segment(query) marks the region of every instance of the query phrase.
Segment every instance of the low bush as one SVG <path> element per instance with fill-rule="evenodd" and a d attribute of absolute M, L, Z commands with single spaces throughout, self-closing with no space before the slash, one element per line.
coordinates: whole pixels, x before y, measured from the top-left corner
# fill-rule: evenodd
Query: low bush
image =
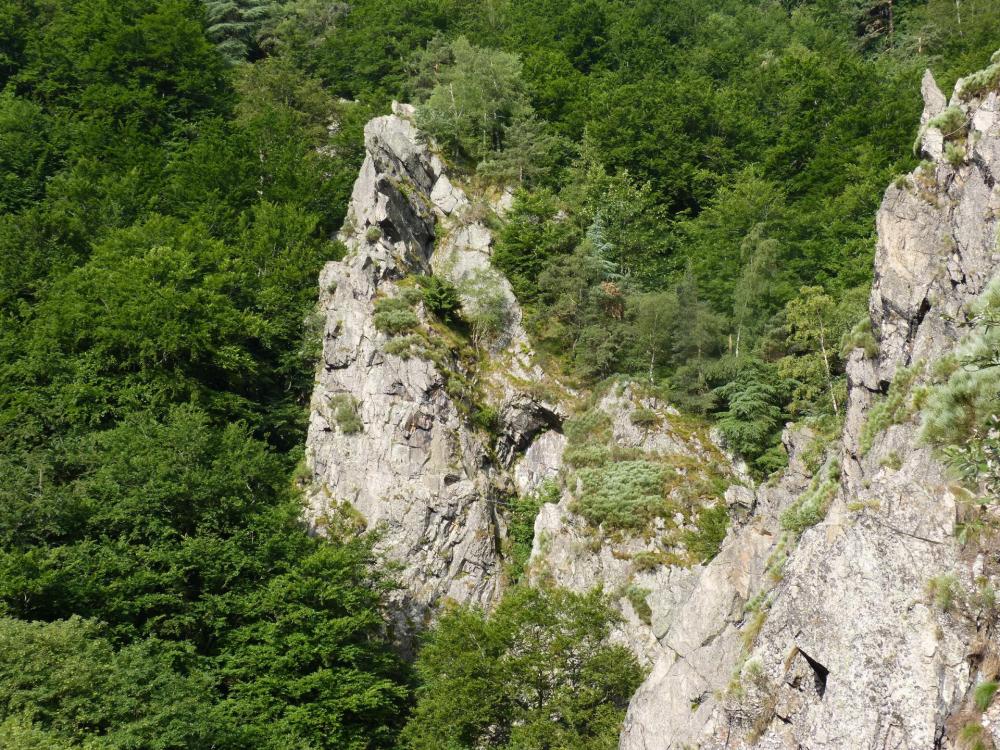
<path fill-rule="evenodd" d="M 806 529 L 817 524 L 824 519 L 828 508 L 839 487 L 840 465 L 836 460 L 829 460 L 823 471 L 815 476 L 806 491 L 795 502 L 782 513 L 781 520 L 782 528 L 795 534 L 800 534 Z"/>
<path fill-rule="evenodd" d="M 866 316 L 863 320 L 859 321 L 841 340 L 841 357 L 846 359 L 854 349 L 862 349 L 866 358 L 871 359 L 877 356 L 879 350 L 877 342 L 872 331 L 870 319 Z"/>
<path fill-rule="evenodd" d="M 647 625 L 651 625 L 652 611 L 648 603 L 647 598 L 651 591 L 631 583 L 626 589 L 624 593 L 626 599 L 628 600 L 639 619 Z"/>
<path fill-rule="evenodd" d="M 871 409 L 860 436 L 860 447 L 863 456 L 869 452 L 877 435 L 892 425 L 900 424 L 913 415 L 911 396 L 915 380 L 922 368 L 918 363 L 909 368 L 901 368 L 897 370 L 886 397 L 876 403 Z"/>
<path fill-rule="evenodd" d="M 397 356 L 405 360 L 410 358 L 414 352 L 414 347 L 417 347 L 423 340 L 418 334 L 408 334 L 392 338 L 385 344 L 384 351 L 388 354 Z"/>
<path fill-rule="evenodd" d="M 969 121 L 964 111 L 958 107 L 950 107 L 929 121 L 926 127 L 939 129 L 946 139 L 958 137 L 964 137 Z"/>
<path fill-rule="evenodd" d="M 997 692 L 1000 687 L 1000 683 L 994 680 L 990 680 L 977 685 L 974 692 L 974 701 L 978 710 L 984 712 L 989 708 Z"/>
<path fill-rule="evenodd" d="M 648 428 L 653 427 L 659 424 L 660 418 L 656 411 L 649 408 L 641 407 L 634 409 L 630 415 L 630 421 L 635 425 L 639 427 Z"/>
<path fill-rule="evenodd" d="M 581 446 L 569 445 L 564 452 L 564 463 L 575 468 L 596 467 L 601 467 L 607 464 L 611 459 L 611 451 L 605 444 L 586 444 Z"/>
<path fill-rule="evenodd" d="M 956 577 L 952 574 L 942 574 L 929 580 L 927 586 L 927 593 L 937 608 L 942 612 L 948 612 L 952 610 L 960 599 L 962 594 L 961 588 Z"/>
<path fill-rule="evenodd" d="M 428 310 L 445 323 L 453 324 L 459 321 L 459 312 L 461 308 L 461 301 L 459 293 L 455 286 L 438 276 L 417 276 L 416 279 L 421 289 L 423 301 Z"/>
<path fill-rule="evenodd" d="M 994 746 L 989 734 L 985 728 L 979 722 L 973 722 L 962 727 L 958 734 L 958 750 L 992 750 Z"/>
<path fill-rule="evenodd" d="M 387 297 L 376 300 L 373 321 L 376 329 L 390 336 L 394 336 L 410 332 L 419 326 L 420 320 L 405 298 L 397 297 Z"/>
<path fill-rule="evenodd" d="M 717 555 L 728 530 L 729 518 L 728 510 L 724 503 L 720 502 L 714 506 L 699 508 L 696 515 L 696 522 L 697 530 L 684 532 L 683 540 L 690 554 L 700 563 L 706 563 Z"/>
<path fill-rule="evenodd" d="M 959 96 L 965 101 L 981 97 L 990 92 L 1000 88 L 1000 60 L 995 59 L 995 54 L 991 65 L 965 78 Z"/>
<path fill-rule="evenodd" d="M 337 394 L 330 399 L 330 404 L 335 422 L 345 435 L 357 434 L 363 430 L 363 423 L 358 413 L 358 402 L 351 394 Z"/>
<path fill-rule="evenodd" d="M 642 528 L 651 517 L 663 514 L 667 504 L 664 493 L 665 468 L 644 460 L 614 462 L 602 468 L 586 468 L 579 471 L 581 490 L 576 506 L 579 513 L 595 526 L 603 524 L 612 528 Z"/>
<path fill-rule="evenodd" d="M 964 144 L 950 142 L 945 144 L 944 154 L 945 158 L 952 167 L 956 169 L 966 162 L 967 155 L 967 151 Z"/>
<path fill-rule="evenodd" d="M 610 437 L 611 423 L 609 415 L 601 409 L 595 407 L 579 415 L 567 420 L 564 425 L 564 432 L 570 444 L 580 445 L 597 440 L 603 440 Z"/>

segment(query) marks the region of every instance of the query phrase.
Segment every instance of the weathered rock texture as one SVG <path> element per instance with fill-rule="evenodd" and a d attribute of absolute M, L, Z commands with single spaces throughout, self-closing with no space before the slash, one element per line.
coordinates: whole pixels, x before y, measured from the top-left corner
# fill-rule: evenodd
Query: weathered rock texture
<path fill-rule="evenodd" d="M 493 273 L 488 264 L 492 238 L 482 222 L 466 218 L 470 201 L 450 180 L 440 159 L 422 142 L 409 118 L 413 110 L 397 104 L 395 114 L 374 119 L 365 127 L 366 157 L 354 189 L 341 238 L 349 250 L 343 261 L 328 263 L 320 279 L 320 305 L 326 317 L 323 356 L 314 393 L 306 456 L 313 477 L 307 517 L 318 534 L 349 505 L 368 529 L 381 528 L 381 547 L 399 567 L 403 588 L 394 605 L 404 637 L 432 616 L 434 606 L 446 600 L 489 606 L 498 598 L 502 585 L 501 541 L 506 531 L 494 500 L 513 484 L 509 465 L 543 428 L 559 421 L 558 409 L 521 392 L 514 382 L 529 382 L 537 375 L 530 366 L 531 353 L 520 324 L 520 311 L 506 280 L 493 279 L 506 310 L 506 335 L 490 342 L 497 375 L 483 376 L 501 418 L 499 444 L 490 447 L 485 432 L 471 428 L 458 400 L 449 393 L 444 366 L 462 369 L 460 362 L 433 362 L 414 354 L 386 352 L 389 337 L 374 326 L 375 300 L 400 295 L 399 282 L 409 275 L 435 272 L 458 284 L 477 274 Z M 521 470 L 545 474 L 544 460 L 538 468 Z"/>
<path fill-rule="evenodd" d="M 615 601 L 625 621 L 614 632 L 614 639 L 629 647 L 643 662 L 650 663 L 674 651 L 667 634 L 688 616 L 688 607 L 703 571 L 702 565 L 691 565 L 678 538 L 695 528 L 693 516 L 679 514 L 674 518 L 657 518 L 640 533 L 603 532 L 573 510 L 576 492 L 573 474 L 569 474 L 558 504 L 544 504 L 536 520 L 534 544 L 528 572 L 534 582 L 547 582 L 582 593 L 600 585 Z M 618 451 L 637 451 L 648 459 L 689 472 L 692 466 L 713 466 L 713 472 L 734 483 L 742 479 L 737 470 L 704 430 L 693 428 L 671 407 L 654 398 L 639 395 L 633 385 L 617 385 L 595 406 L 610 420 L 610 442 Z M 635 425 L 631 418 L 638 408 L 657 414 L 656 425 Z M 735 507 L 746 488 L 733 483 L 729 494 Z M 707 499 L 707 503 L 725 502 L 727 498 Z M 709 624 L 712 628 L 721 621 L 717 617 Z M 728 551 L 722 557 L 743 554 Z"/>
<path fill-rule="evenodd" d="M 878 342 L 878 357 L 868 361 L 857 350 L 849 361 L 849 405 L 841 448 L 843 472 L 825 519 L 789 542 L 788 559 L 778 576 L 762 576 L 760 563 L 776 536 L 773 511 L 759 507 L 748 524 L 735 532 L 699 579 L 682 611 L 686 626 L 675 624 L 659 641 L 667 651 L 632 701 L 620 743 L 623 750 L 659 750 L 669 748 L 806 748 L 810 750 L 954 748 L 984 647 L 976 642 L 976 619 L 940 610 L 927 595 L 928 582 L 947 574 L 971 587 L 972 577 L 991 574 L 981 559 L 969 559 L 955 539 L 956 500 L 943 467 L 919 438 L 918 416 L 909 413 L 862 438 L 874 404 L 902 368 L 916 367 L 916 384 L 930 376 L 928 365 L 955 348 L 965 315 L 964 305 L 978 295 L 1000 266 L 995 237 L 1000 200 L 994 185 L 1000 157 L 1000 114 L 996 92 L 968 102 L 955 95 L 950 103 L 961 109 L 968 132 L 946 134 L 928 125 L 945 107 L 945 100 L 929 75 L 924 80 L 923 152 L 931 161 L 887 190 L 876 221 L 879 235 L 869 313 Z M 796 500 L 780 495 L 802 484 L 794 464 L 771 503 L 779 508 Z M 745 609 L 755 589 L 770 592 Z M 746 635 L 745 647 L 733 637 L 738 625 Z"/>

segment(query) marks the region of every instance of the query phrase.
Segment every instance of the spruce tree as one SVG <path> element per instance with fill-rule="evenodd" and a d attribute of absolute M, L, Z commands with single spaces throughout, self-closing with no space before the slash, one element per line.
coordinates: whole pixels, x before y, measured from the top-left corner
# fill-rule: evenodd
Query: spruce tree
<path fill-rule="evenodd" d="M 276 19 L 281 9 L 280 4 L 275 0 L 204 0 L 208 24 L 207 31 L 209 38 L 213 40 L 222 54 L 234 64 L 254 57 L 259 50 L 258 37 L 262 29 L 271 21 Z"/>

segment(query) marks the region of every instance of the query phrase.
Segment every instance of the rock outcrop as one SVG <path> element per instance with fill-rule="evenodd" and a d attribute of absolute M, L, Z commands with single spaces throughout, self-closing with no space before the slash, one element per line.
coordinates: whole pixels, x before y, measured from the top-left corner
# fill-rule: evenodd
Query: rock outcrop
<path fill-rule="evenodd" d="M 447 175 L 444 165 L 410 122 L 411 108 L 396 104 L 395 114 L 374 119 L 365 127 L 366 158 L 356 181 L 341 238 L 348 250 L 344 260 L 327 264 L 320 278 L 320 306 L 326 318 L 322 360 L 313 399 L 306 455 L 312 478 L 307 517 L 317 534 L 345 513 L 381 534 L 380 548 L 398 565 L 402 589 L 393 605 L 404 639 L 431 618 L 435 607 L 447 600 L 490 607 L 502 589 L 501 541 L 506 531 L 495 500 L 513 486 L 512 463 L 542 429 L 559 422 L 559 409 L 522 392 L 516 384 L 532 382 L 531 351 L 520 323 L 520 310 L 508 283 L 489 268 L 492 239 L 483 221 L 470 218 L 471 202 Z M 495 365 L 486 373 L 473 373 L 448 346 L 438 346 L 427 313 L 419 299 L 405 315 L 419 319 L 417 343 L 411 348 L 405 336 L 391 336 L 377 326 L 376 307 L 382 300 L 404 299 L 406 278 L 433 272 L 459 286 L 466 308 L 483 303 L 466 282 L 489 276 L 490 304 L 500 305 L 505 323 L 502 334 L 483 343 Z M 469 406 L 450 384 L 474 377 L 483 381 L 484 397 L 499 414 L 499 441 L 470 425 Z"/>
<path fill-rule="evenodd" d="M 806 748 L 810 750 L 954 748 L 984 651 L 975 618 L 941 610 L 927 594 L 937 580 L 974 588 L 974 580 L 996 583 L 987 560 L 966 554 L 955 538 L 957 492 L 930 448 L 919 439 L 919 414 L 904 409 L 888 418 L 881 405 L 888 390 L 914 389 L 933 377 L 933 363 L 957 347 L 969 302 L 979 295 L 1000 266 L 996 243 L 1000 198 L 995 188 L 1000 145 L 1000 108 L 996 91 L 970 95 L 960 80 L 948 109 L 930 74 L 924 80 L 925 107 L 920 143 L 927 162 L 887 190 L 876 220 L 879 236 L 869 309 L 879 353 L 871 360 L 854 351 L 848 365 L 849 401 L 839 463 L 826 465 L 834 484 L 824 520 L 788 539 L 787 562 L 769 579 L 760 572 L 768 542 L 753 540 L 754 533 L 775 535 L 774 512 L 803 499 L 777 496 L 770 511 L 759 504 L 749 523 L 732 534 L 692 591 L 683 610 L 692 630 L 676 625 L 659 638 L 665 653 L 632 701 L 621 740 L 622 750 L 664 750 L 668 748 Z M 727 565 L 727 550 L 741 550 L 730 576 L 708 577 L 713 566 Z M 806 481 L 785 475 L 786 493 Z M 742 644 L 735 643 L 735 627 L 742 629 Z"/>
<path fill-rule="evenodd" d="M 787 430 L 782 437 L 790 457 L 789 467 L 776 485 L 758 488 L 753 494 L 754 502 L 751 519 L 730 531 L 718 555 L 707 565 L 692 571 L 690 584 L 676 603 L 669 626 L 656 634 L 662 652 L 646 681 L 632 699 L 623 732 L 622 748 L 683 748 L 696 743 L 724 704 L 724 693 L 745 650 L 744 625 L 755 618 L 784 561 L 786 539 L 781 529 L 780 516 L 809 485 L 812 472 L 801 459 L 814 437 L 808 430 Z"/>
<path fill-rule="evenodd" d="M 928 161 L 887 189 L 877 218 L 878 242 L 869 310 L 877 353 L 856 350 L 847 363 L 849 394 L 842 437 L 822 446 L 806 428 L 787 428 L 783 437 L 791 463 L 777 480 L 758 488 L 703 429 L 633 384 L 618 384 L 567 424 L 563 404 L 575 396 L 536 368 L 512 287 L 489 265 L 493 239 L 484 219 L 486 201 L 471 201 L 413 126 L 409 107 L 370 122 L 365 131 L 367 152 L 341 235 L 348 254 L 322 271 L 320 301 L 326 320 L 323 356 L 313 401 L 306 457 L 313 476 L 307 517 L 317 534 L 336 522 L 380 530 L 382 551 L 398 565 L 402 588 L 393 604 L 404 642 L 447 601 L 491 607 L 503 592 L 506 528 L 501 501 L 514 493 L 555 499 L 539 511 L 527 577 L 583 592 L 601 585 L 623 614 L 614 635 L 652 668 L 631 702 L 620 740 L 622 750 L 678 750 L 692 748 L 959 750 L 958 735 L 971 716 L 1000 744 L 1000 702 L 982 717 L 972 709 L 975 684 L 1000 670 L 995 621 L 934 602 L 929 590 L 971 592 L 1000 584 L 1000 555 L 969 552 L 956 538 L 961 492 L 920 434 L 918 394 L 937 377 L 934 364 L 955 351 L 969 321 L 968 307 L 999 270 L 1000 97 L 982 82 L 1000 77 L 999 71 L 962 80 L 949 102 L 926 74 L 919 146 Z M 457 287 L 473 341 L 456 342 L 426 307 L 412 280 L 432 273 Z M 601 518 L 634 505 L 642 518 Z M 489 416 L 490 431 L 474 425 L 481 414 Z"/>
<path fill-rule="evenodd" d="M 704 568 L 684 545 L 685 534 L 698 533 L 698 511 L 728 500 L 718 489 L 729 485 L 734 507 L 749 481 L 714 443 L 705 429 L 690 423 L 673 408 L 654 397 L 641 395 L 633 384 L 617 384 L 596 404 L 589 419 L 596 425 L 595 414 L 604 422 L 607 444 L 620 455 L 651 462 L 677 473 L 676 510 L 670 517 L 653 518 L 648 525 L 634 531 L 598 529 L 575 509 L 580 479 L 570 470 L 558 503 L 543 505 L 536 519 L 533 549 L 529 565 L 530 578 L 536 583 L 545 582 L 582 593 L 600 585 L 619 607 L 624 622 L 614 630 L 613 638 L 629 648 L 647 665 L 674 651 L 667 634 L 685 617 Z M 695 476 L 707 468 L 713 485 L 704 493 L 687 493 L 691 497 L 679 497 L 705 477 Z M 576 439 L 580 442 L 591 440 L 596 430 Z M 722 551 L 722 559 L 743 553 Z"/>

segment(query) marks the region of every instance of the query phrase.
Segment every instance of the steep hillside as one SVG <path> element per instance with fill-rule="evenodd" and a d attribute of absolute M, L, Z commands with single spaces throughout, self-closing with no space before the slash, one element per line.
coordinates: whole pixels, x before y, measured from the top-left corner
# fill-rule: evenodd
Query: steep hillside
<path fill-rule="evenodd" d="M 529 499 L 536 511 L 532 549 L 524 573 L 532 585 L 586 593 L 600 587 L 622 614 L 611 635 L 652 669 L 632 701 L 620 742 L 623 750 L 698 747 L 906 748 L 957 747 L 959 734 L 979 725 L 976 685 L 996 678 L 995 610 L 983 600 L 998 568 L 988 533 L 975 542 L 955 532 L 968 524 L 967 490 L 955 482 L 928 434 L 926 408 L 962 364 L 960 349 L 977 321 L 974 305 L 997 270 L 994 163 L 1000 154 L 998 95 L 961 80 L 949 106 L 928 72 L 919 147 L 928 160 L 888 189 L 878 216 L 879 239 L 870 307 L 873 342 L 850 353 L 845 428 L 833 444 L 804 425 L 789 426 L 782 437 L 790 465 L 760 486 L 704 424 L 683 415 L 643 385 L 622 379 L 588 394 L 566 390 L 536 364 L 511 287 L 491 268 L 492 236 L 482 198 L 471 199 L 451 181 L 434 145 L 414 128 L 411 109 L 403 105 L 366 126 L 366 156 L 341 236 L 350 252 L 322 272 L 321 304 L 327 315 L 323 359 L 313 403 L 307 454 L 313 474 L 308 517 L 317 533 L 342 523 L 379 531 L 380 546 L 400 567 L 401 590 L 392 607 L 405 641 L 453 603 L 493 608 L 520 571 L 513 568 L 512 498 Z M 455 315 L 439 302 L 444 284 L 451 292 Z M 478 327 L 479 315 L 492 306 L 493 328 Z M 490 210 L 505 211 L 502 194 Z"/>
<path fill-rule="evenodd" d="M 997 253 L 1000 60 L 1000 1 L 968 0 L 0 0 L 0 749 L 9 750 L 589 750 L 682 748 L 995 750 L 1000 694 L 1000 284 Z"/>
<path fill-rule="evenodd" d="M 774 559 L 772 574 L 751 584 L 759 593 L 736 602 L 728 618 L 742 629 L 740 641 L 706 639 L 695 647 L 696 660 L 682 650 L 663 657 L 632 702 L 620 745 L 625 750 L 686 747 L 831 748 L 989 747 L 997 709 L 977 686 L 997 679 L 995 588 L 998 570 L 991 529 L 995 514 L 969 506 L 970 491 L 956 482 L 926 438 L 926 403 L 963 361 L 959 345 L 976 325 L 974 304 L 1000 266 L 996 242 L 999 199 L 994 187 L 1000 143 L 998 95 L 980 85 L 989 72 L 958 82 L 949 107 L 929 73 L 924 80 L 925 109 L 919 146 L 928 161 L 888 189 L 878 215 L 879 239 L 869 311 L 878 345 L 873 357 L 857 349 L 848 361 L 849 401 L 843 443 L 806 493 L 785 499 L 783 553 Z M 804 529 L 788 515 L 808 503 L 819 510 Z M 981 394 L 987 409 L 1000 414 L 1000 395 L 994 386 Z M 976 520 L 984 534 L 955 534 Z"/>

